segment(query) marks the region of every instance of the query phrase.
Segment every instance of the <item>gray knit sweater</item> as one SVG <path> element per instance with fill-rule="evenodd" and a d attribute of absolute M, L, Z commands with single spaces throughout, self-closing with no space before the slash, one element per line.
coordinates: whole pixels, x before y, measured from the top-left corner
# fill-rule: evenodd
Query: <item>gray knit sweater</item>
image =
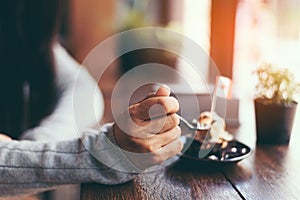
<path fill-rule="evenodd" d="M 132 165 L 122 153 L 108 138 L 105 133 L 106 129 L 98 133 L 84 133 L 82 137 L 77 139 L 62 141 L 45 142 L 35 141 L 24 141 L 0 142 L 0 196 L 4 196 L 28 193 L 34 193 L 42 191 L 58 185 L 86 182 L 97 182 L 107 184 L 116 184 L 128 181 L 134 177 L 134 174 L 128 173 Z M 108 124 L 104 129 L 111 127 Z M 96 160 L 93 155 L 97 156 Z"/>
<path fill-rule="evenodd" d="M 107 184 L 118 184 L 132 179 L 135 175 L 121 171 L 130 171 L 133 167 L 131 163 L 117 147 L 111 142 L 112 136 L 111 128 L 113 124 L 108 124 L 102 127 L 97 126 L 103 112 L 103 100 L 97 84 L 85 69 L 79 66 L 67 53 L 60 45 L 55 45 L 54 52 L 56 64 L 57 78 L 57 84 L 62 91 L 60 100 L 52 114 L 41 121 L 40 125 L 24 132 L 20 141 L 4 142 L 0 142 L 0 196 L 4 196 L 28 193 L 34 193 L 49 189 L 58 185 L 86 182 L 97 182 Z M 83 132 L 86 127 L 96 127 L 97 131 L 91 131 Z M 79 102 L 76 105 L 74 98 Z"/>

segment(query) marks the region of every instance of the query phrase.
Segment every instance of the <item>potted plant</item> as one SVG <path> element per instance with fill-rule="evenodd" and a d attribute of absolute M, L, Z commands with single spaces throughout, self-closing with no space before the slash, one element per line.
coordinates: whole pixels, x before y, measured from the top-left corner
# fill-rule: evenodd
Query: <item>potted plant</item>
<path fill-rule="evenodd" d="M 254 101 L 255 107 L 256 126 L 257 138 L 257 144 L 263 143 L 268 144 L 285 144 L 289 143 L 291 133 L 295 114 L 297 106 L 297 103 L 294 98 L 296 93 L 299 93 L 300 89 L 300 84 L 296 82 L 292 73 L 287 69 L 277 68 L 269 63 L 265 63 L 260 66 L 255 72 L 256 76 L 257 74 L 258 81 L 256 88 L 257 95 Z"/>

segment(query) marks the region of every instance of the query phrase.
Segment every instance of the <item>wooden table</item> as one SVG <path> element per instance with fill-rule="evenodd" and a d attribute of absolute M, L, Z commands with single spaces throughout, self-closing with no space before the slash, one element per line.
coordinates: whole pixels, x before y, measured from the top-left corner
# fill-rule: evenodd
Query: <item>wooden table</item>
<path fill-rule="evenodd" d="M 299 116 L 299 112 L 296 118 L 292 135 L 291 141 L 289 145 L 273 145 L 255 146 L 255 132 L 253 106 L 250 101 L 240 105 L 242 115 L 240 116 L 241 122 L 241 126 L 234 130 L 237 139 L 253 148 L 252 154 L 246 159 L 234 165 L 224 166 L 201 166 L 181 160 L 170 167 L 154 172 L 146 174 L 141 174 L 132 181 L 121 185 L 109 186 L 94 183 L 86 184 L 82 184 L 81 191 L 81 199 L 87 200 L 106 199 L 175 199 L 277 199 L 300 199 L 300 136 L 297 130 L 300 131 Z"/>

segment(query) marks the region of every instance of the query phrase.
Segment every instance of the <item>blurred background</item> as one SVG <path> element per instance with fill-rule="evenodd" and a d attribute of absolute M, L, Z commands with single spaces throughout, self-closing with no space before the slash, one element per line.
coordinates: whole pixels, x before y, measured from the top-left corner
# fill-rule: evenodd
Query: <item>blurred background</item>
<path fill-rule="evenodd" d="M 255 78 L 252 72 L 263 62 L 271 62 L 280 66 L 289 68 L 299 81 L 300 75 L 300 0 L 228 0 L 224 1 L 218 0 L 111 0 L 90 0 L 86 1 L 78 0 L 64 0 L 64 18 L 61 29 L 60 41 L 79 62 L 83 61 L 91 50 L 102 41 L 119 32 L 130 29 L 142 27 L 166 27 L 180 32 L 189 37 L 202 47 L 212 58 L 219 69 L 221 74 L 232 79 L 233 83 L 232 98 L 254 98 Z M 133 55 L 128 55 L 125 59 L 114 62 L 105 73 L 104 77 L 99 81 L 99 85 L 103 91 L 107 106 L 109 107 L 111 91 L 116 81 L 120 75 L 134 65 L 154 61 L 175 67 L 189 78 L 191 82 L 197 84 L 195 73 L 187 67 L 185 62 L 168 52 L 147 52 L 137 52 Z M 208 61 L 201 66 L 207 80 L 214 82 Z M 118 43 L 106 51 L 104 57 L 110 54 L 115 54 L 118 50 Z M 110 111 L 106 110 L 105 121 L 109 121 L 111 117 Z M 97 74 L 97 69 L 89 69 L 93 75 Z M 176 43 L 172 40 L 160 42 Z"/>
<path fill-rule="evenodd" d="M 60 31 L 59 39 L 62 44 L 77 61 L 82 63 L 92 49 L 101 42 L 118 33 L 126 30 L 143 27 L 166 27 L 182 33 L 201 46 L 204 51 L 214 60 L 221 74 L 233 80 L 232 98 L 254 100 L 256 79 L 252 72 L 263 62 L 270 62 L 283 67 L 289 68 L 294 74 L 297 80 L 300 81 L 300 0 L 189 0 L 63 0 L 63 21 Z M 156 62 L 168 65 L 178 70 L 197 88 L 199 81 L 199 77 L 184 60 L 169 52 L 146 50 L 142 52 L 135 52 L 113 62 L 99 81 L 99 85 L 103 93 L 105 102 L 105 114 L 102 122 L 113 121 L 110 107 L 112 90 L 117 80 L 124 72 L 137 65 L 149 62 Z M 213 84 L 215 80 L 214 73 L 208 61 L 200 66 L 202 74 L 207 81 Z M 101 55 L 102 58 L 117 54 L 120 44 L 115 44 Z M 159 42 L 180 46 L 177 41 L 167 38 L 158 38 Z M 99 68 L 89 69 L 90 73 L 96 78 Z M 70 195 L 77 199 L 79 195 L 70 190 Z M 199 92 L 208 93 L 199 86 Z M 191 52 L 197 56 L 200 52 Z M 182 51 L 184 51 L 184 45 L 181 45 Z M 174 78 L 174 81 L 181 81 Z M 99 63 L 99 67 L 103 64 Z"/>

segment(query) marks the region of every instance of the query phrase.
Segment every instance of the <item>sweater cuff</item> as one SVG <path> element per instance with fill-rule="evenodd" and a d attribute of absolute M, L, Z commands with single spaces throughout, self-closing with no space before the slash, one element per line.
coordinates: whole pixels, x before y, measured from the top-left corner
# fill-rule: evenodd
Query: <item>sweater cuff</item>
<path fill-rule="evenodd" d="M 157 165 L 152 165 L 148 163 L 148 160 L 151 159 L 151 153 L 137 153 L 129 152 L 120 148 L 115 139 L 114 135 L 114 131 L 113 127 L 114 123 L 110 123 L 112 124 L 106 124 L 103 128 L 107 129 L 106 130 L 106 135 L 110 142 L 117 147 L 113 149 L 114 154 L 119 155 L 122 160 L 121 160 L 123 167 L 124 170 L 125 168 L 127 172 L 134 173 L 138 173 L 156 171 L 171 165 L 175 163 L 179 158 L 177 155 L 170 158 L 166 160 L 162 163 Z"/>
<path fill-rule="evenodd" d="M 116 170 L 120 172 L 133 173 L 141 173 L 142 171 L 133 164 L 128 158 L 124 152 L 117 144 L 114 137 L 113 130 L 113 123 L 109 123 L 101 127 L 100 133 L 96 134 L 89 134 L 88 138 L 82 141 L 85 147 L 93 156 L 97 160 L 109 168 Z"/>

